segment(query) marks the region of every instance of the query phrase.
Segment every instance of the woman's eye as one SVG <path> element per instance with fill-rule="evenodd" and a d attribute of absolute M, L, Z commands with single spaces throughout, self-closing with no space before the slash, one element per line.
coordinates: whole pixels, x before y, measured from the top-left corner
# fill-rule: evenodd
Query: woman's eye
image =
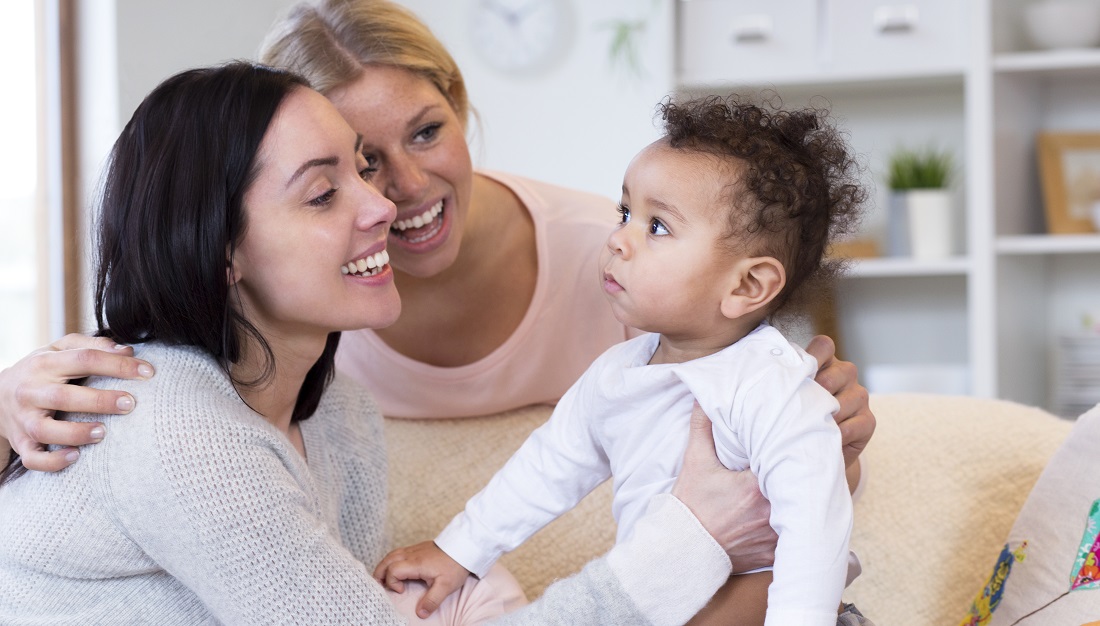
<path fill-rule="evenodd" d="M 670 234 L 665 225 L 655 218 L 650 225 L 649 232 L 653 235 L 662 236 Z"/>
<path fill-rule="evenodd" d="M 330 189 L 318 196 L 308 201 L 308 205 L 316 207 L 321 207 L 330 203 L 336 192 L 336 188 L 330 188 Z"/>
<path fill-rule="evenodd" d="M 363 180 L 368 182 L 379 169 L 378 164 L 378 158 L 373 155 L 364 153 L 362 156 L 362 163 L 360 164 L 358 173 Z"/>
<path fill-rule="evenodd" d="M 433 123 L 417 131 L 414 137 L 416 140 L 425 141 L 429 141 L 435 138 L 441 126 L 441 123 Z"/>
<path fill-rule="evenodd" d="M 364 181 L 369 182 L 373 178 L 374 174 L 378 171 L 378 167 L 369 165 L 359 170 L 359 175 Z"/>
<path fill-rule="evenodd" d="M 630 220 L 630 209 L 621 204 L 617 205 L 617 210 L 621 217 L 620 222 L 622 224 L 627 224 Z"/>

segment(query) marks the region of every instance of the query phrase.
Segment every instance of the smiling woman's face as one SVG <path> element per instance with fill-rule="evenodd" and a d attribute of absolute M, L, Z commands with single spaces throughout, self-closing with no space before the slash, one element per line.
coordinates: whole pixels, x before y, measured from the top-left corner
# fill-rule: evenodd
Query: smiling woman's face
<path fill-rule="evenodd" d="M 389 248 L 394 268 L 417 277 L 433 276 L 449 268 L 457 257 L 470 207 L 473 173 L 464 126 L 447 99 L 430 81 L 404 69 L 368 64 L 357 79 L 326 94 L 355 131 L 363 136 L 363 153 L 371 166 L 378 168 L 372 181 L 397 208 L 397 217 L 389 236 Z"/>
<path fill-rule="evenodd" d="M 245 317 L 268 337 L 325 334 L 339 330 L 385 327 L 395 321 L 401 309 L 386 254 L 387 235 L 395 214 L 394 206 L 367 181 L 373 173 L 360 151 L 360 139 L 326 98 L 312 90 L 300 88 L 287 95 L 267 130 L 257 154 L 258 175 L 244 196 L 245 233 L 234 255 L 232 269 Z"/>

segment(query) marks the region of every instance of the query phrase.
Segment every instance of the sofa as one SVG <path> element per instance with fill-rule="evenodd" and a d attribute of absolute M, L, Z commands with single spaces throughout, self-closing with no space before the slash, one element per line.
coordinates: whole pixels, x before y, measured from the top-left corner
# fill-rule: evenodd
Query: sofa
<path fill-rule="evenodd" d="M 877 430 L 863 458 L 868 476 L 862 493 L 856 504 L 852 548 L 861 558 L 864 573 L 845 592 L 845 601 L 853 602 L 880 626 L 921 626 L 964 623 L 973 600 L 987 582 L 1018 513 L 1051 456 L 1067 437 L 1074 423 L 1033 407 L 998 400 L 923 394 L 872 395 L 871 406 L 877 418 Z M 485 417 L 445 420 L 385 420 L 390 463 L 390 518 L 395 546 L 431 539 L 538 425 L 550 415 L 551 407 L 533 406 Z M 610 484 L 603 484 L 572 511 L 548 526 L 503 560 L 533 600 L 555 579 L 569 575 L 612 545 L 615 525 L 610 512 Z"/>

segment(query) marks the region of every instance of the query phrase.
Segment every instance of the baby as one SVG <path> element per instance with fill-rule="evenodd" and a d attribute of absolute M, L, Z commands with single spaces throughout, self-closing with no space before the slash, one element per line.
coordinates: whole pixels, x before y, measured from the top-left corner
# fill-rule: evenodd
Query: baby
<path fill-rule="evenodd" d="M 852 508 L 834 413 L 838 402 L 813 381 L 818 362 L 783 337 L 767 320 L 790 308 L 839 270 L 823 257 L 830 238 L 853 227 L 866 193 L 856 181 L 856 164 L 824 112 L 813 109 L 786 111 L 769 105 L 713 96 L 680 103 L 661 104 L 666 134 L 634 157 L 625 174 L 618 227 L 611 233 L 601 257 L 600 280 L 614 314 L 623 323 L 648 333 L 615 346 L 600 356 L 564 396 L 550 417 L 435 540 L 390 553 L 375 572 L 384 580 L 421 578 L 456 589 L 470 573 L 481 577 L 504 552 L 511 551 L 609 477 L 614 481 L 613 509 L 620 541 L 628 536 L 653 494 L 671 491 L 687 441 L 689 417 L 695 400 L 712 420 L 718 456 L 731 469 L 751 468 L 771 506 L 771 524 L 779 536 L 771 582 L 746 587 L 759 590 L 728 607 L 730 616 L 747 614 L 752 603 L 767 607 L 766 624 L 834 624 L 848 571 Z"/>

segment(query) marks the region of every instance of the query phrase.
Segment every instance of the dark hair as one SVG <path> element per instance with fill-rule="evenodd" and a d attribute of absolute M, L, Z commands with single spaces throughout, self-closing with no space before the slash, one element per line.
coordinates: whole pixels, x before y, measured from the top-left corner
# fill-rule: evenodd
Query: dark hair
<path fill-rule="evenodd" d="M 809 285 L 822 286 L 842 272 L 844 263 L 824 257 L 830 239 L 851 230 L 857 223 L 868 193 L 859 182 L 860 167 L 848 150 L 843 135 L 831 124 L 827 109 L 814 107 L 785 111 L 778 97 L 769 93 L 758 103 L 739 95 L 702 97 L 677 103 L 667 99 L 657 107 L 665 123 L 665 133 L 671 148 L 707 153 L 729 163 L 736 179 L 729 187 L 729 223 L 723 238 L 743 240 L 748 232 L 748 249 L 738 251 L 771 256 L 783 263 L 787 273 L 786 285 L 769 306 L 768 313 L 775 313 L 785 306 L 798 309 L 812 290 Z"/>
<path fill-rule="evenodd" d="M 292 90 L 310 85 L 294 73 L 245 62 L 234 62 L 220 66 L 184 71 L 165 80 L 143 100 L 113 146 L 102 187 L 95 298 L 97 334 L 128 345 L 156 340 L 167 344 L 197 346 L 215 358 L 236 385 L 255 386 L 269 380 L 274 371 L 274 358 L 264 337 L 231 303 L 234 295 L 226 272 L 246 227 L 242 199 L 258 172 L 257 151 L 280 104 Z M 339 332 L 330 333 L 324 352 L 308 373 L 297 398 L 291 420 L 307 419 L 316 409 L 325 388 L 332 377 Z M 239 360 L 246 334 L 263 350 L 266 365 L 258 379 L 245 381 L 234 379 L 228 367 Z M 0 482 L 10 474 L 18 456 L 14 455 Z"/>

